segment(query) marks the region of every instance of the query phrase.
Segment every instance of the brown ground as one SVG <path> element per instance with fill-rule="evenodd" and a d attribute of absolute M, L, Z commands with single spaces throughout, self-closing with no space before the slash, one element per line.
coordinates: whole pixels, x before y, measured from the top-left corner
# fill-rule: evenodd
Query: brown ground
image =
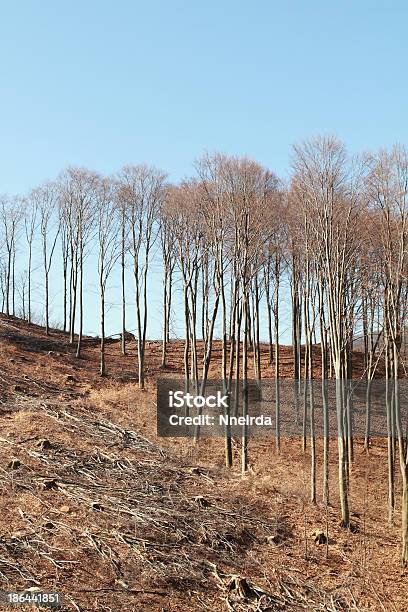
<path fill-rule="evenodd" d="M 340 528 L 336 482 L 336 453 L 332 443 L 331 468 L 331 505 L 327 508 L 321 502 L 320 462 L 317 506 L 309 502 L 310 456 L 301 452 L 300 440 L 284 440 L 279 457 L 275 452 L 272 440 L 255 440 L 250 443 L 251 470 L 244 479 L 239 474 L 239 445 L 234 446 L 235 468 L 228 473 L 223 466 L 223 441 L 203 439 L 195 448 L 189 440 L 158 439 L 155 430 L 155 380 L 160 372 L 160 344 L 150 343 L 147 356 L 147 391 L 138 391 L 135 380 L 136 344 L 129 345 L 129 356 L 121 357 L 118 342 L 108 344 L 108 378 L 98 377 L 98 346 L 94 339 L 86 339 L 83 359 L 76 360 L 64 334 L 56 331 L 47 338 L 42 329 L 11 318 L 0 317 L 0 485 L 0 584 L 6 589 L 38 588 L 61 591 L 65 597 L 64 610 L 132 611 L 253 610 L 407 610 L 408 573 L 402 571 L 399 562 L 399 509 L 393 527 L 387 526 L 387 478 L 384 440 L 374 441 L 369 458 L 358 443 L 350 477 L 353 532 Z M 167 374 L 181 375 L 182 344 L 172 343 Z M 282 376 L 291 376 L 291 356 L 289 348 L 282 347 Z M 317 529 L 329 532 L 328 546 L 315 544 L 312 534 Z M 274 375 L 267 367 L 267 349 L 263 350 L 264 376 Z M 361 355 L 355 355 L 356 370 L 361 369 Z"/>

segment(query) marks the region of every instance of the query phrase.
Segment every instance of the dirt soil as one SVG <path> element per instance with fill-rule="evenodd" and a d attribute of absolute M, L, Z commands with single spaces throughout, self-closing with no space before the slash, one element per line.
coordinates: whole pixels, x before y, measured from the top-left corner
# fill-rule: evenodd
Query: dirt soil
<path fill-rule="evenodd" d="M 339 523 L 336 445 L 332 442 L 330 463 L 330 505 L 322 503 L 321 444 L 318 440 L 318 504 L 309 503 L 310 451 L 302 452 L 300 439 L 283 440 L 280 455 L 276 453 L 273 439 L 250 441 L 250 470 L 243 479 L 240 474 L 239 443 L 234 443 L 234 469 L 224 469 L 223 440 L 202 440 L 195 446 L 190 440 L 157 438 L 155 419 L 155 385 L 158 375 L 182 376 L 183 343 L 171 342 L 168 370 L 160 370 L 161 343 L 151 342 L 147 349 L 147 390 L 139 391 L 136 382 L 136 343 L 129 342 L 127 356 L 121 356 L 119 341 L 107 344 L 108 377 L 101 379 L 98 373 L 98 341 L 85 337 L 83 357 L 78 360 L 64 333 L 54 330 L 47 338 L 43 329 L 11 317 L 0 316 L 0 589 L 19 590 L 30 588 L 61 592 L 65 598 L 61 610 L 99 611 L 292 610 L 408 610 L 408 573 L 400 567 L 400 497 L 398 493 L 394 526 L 388 525 L 386 441 L 373 440 L 369 457 L 358 440 L 350 476 L 351 531 L 342 529 Z M 291 377 L 291 353 L 289 347 L 282 347 L 281 376 Z M 264 376 L 272 376 L 266 345 L 262 350 Z M 212 375 L 217 376 L 220 347 L 216 347 Z M 356 373 L 362 366 L 362 354 L 355 354 Z M 399 474 L 396 470 L 397 494 L 400 489 Z M 316 374 L 320 357 L 316 351 Z"/>

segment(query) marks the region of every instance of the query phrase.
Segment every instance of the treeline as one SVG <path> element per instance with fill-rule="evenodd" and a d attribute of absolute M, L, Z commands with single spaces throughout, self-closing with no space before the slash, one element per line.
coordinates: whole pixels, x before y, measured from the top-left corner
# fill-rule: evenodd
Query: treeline
<path fill-rule="evenodd" d="M 204 392 L 209 373 L 215 336 L 221 338 L 220 375 L 227 391 L 239 383 L 244 389 L 243 411 L 248 410 L 247 382 L 251 371 L 256 379 L 262 379 L 260 340 L 264 330 L 269 339 L 269 358 L 276 374 L 277 453 L 280 449 L 279 422 L 279 377 L 282 280 L 289 280 L 291 294 L 294 400 L 299 402 L 300 384 L 315 378 L 313 352 L 320 343 L 324 418 L 328 418 L 328 400 L 323 381 L 335 378 L 338 433 L 339 489 L 342 525 L 350 527 L 348 470 L 354 460 L 352 423 L 345 382 L 353 376 L 353 348 L 356 336 L 362 337 L 367 391 L 366 452 L 370 447 L 370 385 L 381 363 L 391 392 L 387 402 L 389 486 L 389 521 L 394 521 L 394 467 L 399 464 L 402 482 L 402 561 L 408 564 L 408 450 L 406 430 L 401 423 L 399 379 L 405 375 L 404 342 L 408 292 L 407 276 L 408 154 L 404 147 L 351 158 L 342 143 L 332 137 L 320 137 L 293 147 L 290 184 L 284 184 L 274 173 L 249 159 L 218 154 L 205 156 L 197 162 L 194 177 L 177 185 L 169 185 L 163 172 L 146 166 L 127 166 L 110 179 L 82 168 L 68 168 L 57 180 L 36 189 L 25 198 L 3 198 L 0 205 L 2 254 L 0 283 L 3 312 L 15 313 L 18 305 L 29 322 L 32 316 L 32 256 L 34 236 L 41 236 L 45 327 L 49 333 L 49 278 L 54 259 L 60 256 L 63 270 L 63 327 L 81 355 L 84 314 L 85 260 L 92 248 L 98 254 L 97 274 L 101 308 L 100 373 L 106 374 L 105 343 L 105 305 L 107 282 L 116 267 L 121 272 L 122 352 L 126 355 L 126 269 L 132 269 L 136 308 L 139 387 L 144 388 L 145 352 L 149 311 L 147 294 L 152 261 L 159 251 L 163 274 L 162 367 L 169 351 L 172 306 L 176 284 L 182 284 L 184 339 L 184 372 L 186 384 Z M 311 501 L 316 502 L 316 453 L 313 425 L 312 385 L 304 386 L 310 426 L 311 464 Z M 325 435 L 323 455 L 323 499 L 329 503 L 329 436 Z M 26 243 L 27 273 L 18 284 L 16 277 L 17 243 Z M 244 427 L 241 444 L 242 471 L 248 468 L 248 433 Z M 231 434 L 225 429 L 225 465 L 233 465 Z M 198 349 L 198 340 L 203 341 L 203 356 Z"/>

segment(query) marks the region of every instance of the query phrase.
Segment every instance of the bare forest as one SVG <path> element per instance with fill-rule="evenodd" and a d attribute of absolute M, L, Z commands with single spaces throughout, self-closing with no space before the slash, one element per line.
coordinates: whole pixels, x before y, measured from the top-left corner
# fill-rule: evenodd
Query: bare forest
<path fill-rule="evenodd" d="M 166 452 L 179 452 L 200 464 L 208 479 L 214 464 L 226 478 L 255 482 L 260 464 L 273 480 L 276 461 L 287 461 L 288 469 L 273 482 L 285 491 L 300 460 L 304 467 L 302 513 L 317 513 L 321 527 L 315 536 L 330 560 L 331 517 L 344 538 L 364 531 L 360 508 L 354 507 L 356 475 L 363 465 L 384 468 L 383 480 L 366 478 L 367 494 L 378 500 L 377 520 L 386 529 L 398 562 L 394 573 L 406 581 L 408 562 L 408 430 L 404 392 L 407 366 L 408 252 L 408 150 L 401 146 L 353 157 L 339 139 L 325 135 L 293 146 L 288 175 L 285 180 L 250 158 L 208 153 L 195 162 L 193 177 L 172 185 L 164 171 L 145 165 L 128 165 L 109 177 L 79 166 L 66 168 L 56 179 L 20 196 L 0 198 L 0 300 L 4 326 L 22 324 L 28 335 L 41 324 L 47 356 L 59 367 L 54 342 L 65 343 L 73 368 L 86 368 L 92 350 L 94 374 L 86 393 L 132 387 L 138 395 L 131 406 L 137 427 L 141 403 L 148 402 L 146 439 L 138 448 L 138 462 L 152 456 L 150 432 L 155 427 L 154 387 L 157 377 L 181 377 L 186 389 L 203 393 L 212 378 L 222 380 L 225 391 L 241 385 L 244 391 L 244 412 L 250 410 L 249 381 L 271 381 L 274 388 L 274 435 L 265 442 L 265 456 L 244 426 L 238 439 L 227 429 L 219 443 L 202 438 L 198 427 L 193 440 L 163 442 L 167 450 L 153 452 L 159 482 L 146 487 L 164 487 L 171 476 Z M 322 593 L 281 580 L 279 597 L 267 581 L 256 588 L 242 568 L 222 574 L 218 561 L 211 560 L 211 576 L 224 594 L 223 604 L 199 595 L 190 609 L 402 610 L 401 603 L 389 604 L 386 596 L 377 595 L 374 604 L 360 603 L 351 597 L 322 599 Z M 172 512 L 169 506 L 156 516 L 139 554 L 140 560 L 158 536 L 171 530 L 193 550 L 196 535 L 189 533 L 182 503 L 175 495 L 174 510 L 181 523 L 165 527 L 164 518 Z M 95 609 L 72 593 L 66 609 L 88 610 L 187 609 L 156 604 L 100 603 Z M 89 285 L 97 287 L 99 312 L 93 314 L 99 326 L 98 336 L 91 339 L 84 329 Z M 364 384 L 362 428 L 355 428 L 347 389 L 352 382 Z M 301 434 L 288 442 L 284 422 L 286 388 L 300 418 Z M 16 451 L 9 439 L 1 444 L 11 463 L 0 480 L 5 491 L 17 485 L 20 466 L 12 463 Z M 377 438 L 372 397 L 378 380 L 384 385 L 384 433 Z M 69 409 L 72 427 L 85 432 L 97 426 L 97 417 L 75 406 Z M 112 550 L 89 531 L 89 542 L 103 562 L 120 564 Z M 137 469 L 123 462 L 120 487 L 139 488 Z M 305 523 L 298 525 L 302 559 L 308 560 L 311 546 Z M 146 563 L 160 576 L 166 562 L 154 550 Z M 3 356 L 0 384 L 8 385 L 15 374 Z M 114 331 L 107 293 L 113 286 L 117 295 Z M 208 492 L 193 496 L 197 513 L 204 512 Z M 160 291 L 160 312 L 149 300 L 150 291 Z M 151 333 L 151 316 L 161 320 L 161 335 Z M 53 317 L 57 287 L 61 320 L 57 326 Z M 121 508 L 119 501 L 107 497 L 99 506 Z M 41 310 L 33 301 L 33 286 L 41 289 Z M 138 502 L 142 515 L 154 501 L 145 497 Z M 116 526 L 117 542 L 124 547 L 130 543 Z M 103 436 L 115 436 L 119 432 L 105 422 Z M 160 286 L 153 285 L 152 269 L 160 269 Z M 8 574 L 0 549 L 0 579 Z M 14 383 L 20 398 L 24 394 L 24 382 Z M 282 545 L 283 535 L 277 530 L 273 544 Z M 43 554 L 58 564 L 51 548 Z M 128 583 L 118 572 L 116 585 Z M 233 546 L 223 541 L 227 558 Z M 6 394 L 1 402 L 4 409 L 11 400 Z M 49 457 L 42 466 L 55 469 Z M 324 434 L 314 429 L 321 420 Z M 128 322 L 130 308 L 135 328 Z M 329 412 L 338 418 L 330 424 Z M 86 266 L 91 256 L 96 266 Z M 95 436 L 95 449 L 102 442 Z M 43 408 L 51 418 L 52 408 Z"/>

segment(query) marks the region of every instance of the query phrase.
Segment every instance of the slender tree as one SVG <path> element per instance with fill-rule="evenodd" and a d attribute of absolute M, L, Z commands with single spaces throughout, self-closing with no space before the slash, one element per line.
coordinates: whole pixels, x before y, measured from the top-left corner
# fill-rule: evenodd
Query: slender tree
<path fill-rule="evenodd" d="M 144 390 L 145 382 L 145 351 L 148 315 L 148 275 L 152 249 L 158 236 L 160 211 L 164 199 L 165 189 L 165 175 L 159 170 L 145 166 L 126 166 L 120 172 L 117 178 L 119 186 L 119 198 L 126 211 L 126 218 L 131 236 L 130 246 L 133 262 L 133 270 L 135 286 L 136 313 L 138 340 L 138 371 L 139 387 Z"/>
<path fill-rule="evenodd" d="M 28 323 L 30 324 L 32 320 L 32 271 L 33 249 L 33 243 L 35 234 L 38 227 L 38 205 L 36 199 L 32 199 L 28 198 L 25 202 L 24 227 L 28 248 L 27 282 L 27 291 Z"/>
<path fill-rule="evenodd" d="M 3 235 L 3 244 L 6 251 L 5 282 L 5 308 L 7 316 L 15 313 L 15 261 L 16 247 L 21 231 L 21 223 L 23 216 L 23 207 L 21 198 L 16 197 L 14 198 L 2 198 L 0 201 L 0 221 L 2 225 Z"/>
<path fill-rule="evenodd" d="M 97 213 L 96 217 L 97 221 L 98 261 L 99 287 L 100 297 L 101 327 L 100 354 L 100 375 L 105 377 L 106 373 L 105 342 L 105 321 L 106 295 L 107 283 L 112 270 L 120 255 L 121 249 L 121 241 L 118 240 L 120 223 L 120 218 L 118 214 L 118 210 L 115 205 L 111 181 L 105 178 L 101 178 L 97 187 L 96 199 L 97 207 Z"/>
<path fill-rule="evenodd" d="M 399 380 L 401 373 L 401 361 L 402 333 L 407 313 L 405 309 L 404 286 L 406 282 L 407 266 L 408 223 L 408 151 L 403 147 L 396 145 L 390 153 L 381 151 L 369 159 L 370 170 L 367 181 L 371 204 L 379 213 L 380 221 L 379 225 L 382 248 L 383 273 L 385 280 L 385 310 L 386 347 L 389 356 L 387 374 L 392 380 L 393 399 L 392 408 L 395 416 L 396 436 L 398 441 L 399 457 L 402 485 L 402 565 L 408 566 L 408 453 L 407 432 L 402 428 L 399 386 Z"/>
<path fill-rule="evenodd" d="M 310 227 L 314 232 L 316 249 L 321 258 L 322 264 L 321 269 L 326 291 L 330 345 L 336 380 L 336 403 L 338 434 L 339 476 L 339 486 L 342 520 L 344 526 L 349 527 L 350 521 L 348 497 L 346 432 L 344 428 L 345 408 L 345 387 L 344 382 L 347 377 L 346 358 L 347 339 L 345 323 L 348 315 L 346 293 L 348 271 L 353 264 L 357 240 L 356 224 L 360 210 L 360 185 L 362 176 L 359 170 L 348 158 L 344 145 L 332 137 L 321 137 L 294 147 L 294 187 L 300 205 L 304 208 Z"/>
<path fill-rule="evenodd" d="M 76 355 L 78 359 L 81 355 L 83 332 L 84 310 L 84 264 L 89 251 L 88 250 L 95 232 L 95 220 L 96 200 L 99 178 L 97 174 L 84 168 L 69 167 L 60 177 L 60 185 L 62 205 L 65 209 L 65 217 L 69 227 L 71 274 L 70 337 L 72 343 L 74 339 L 76 312 L 79 305 L 79 324 Z"/>
<path fill-rule="evenodd" d="M 42 250 L 43 269 L 44 279 L 44 315 L 46 334 L 49 335 L 49 275 L 60 229 L 60 220 L 57 213 L 58 197 L 58 191 L 56 183 L 46 183 L 46 184 L 32 191 L 30 199 L 38 211 Z"/>

